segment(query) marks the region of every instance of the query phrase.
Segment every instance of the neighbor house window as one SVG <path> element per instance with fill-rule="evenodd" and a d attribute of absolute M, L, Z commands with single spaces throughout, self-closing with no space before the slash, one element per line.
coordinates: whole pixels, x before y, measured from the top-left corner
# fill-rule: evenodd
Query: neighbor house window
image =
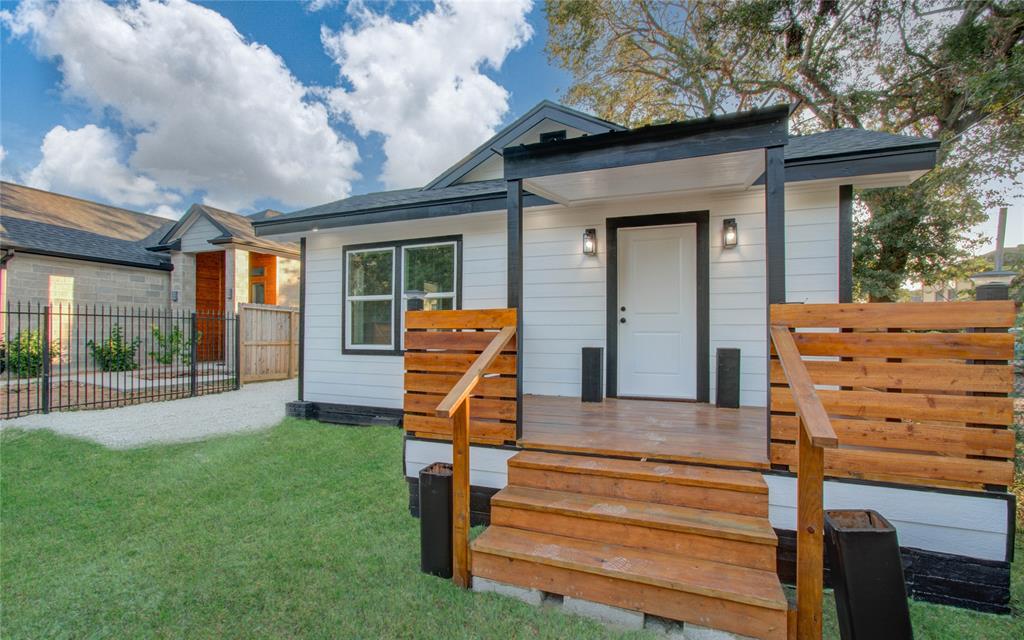
<path fill-rule="evenodd" d="M 414 240 L 345 249 L 344 351 L 396 354 L 402 349 L 403 318 L 410 298 L 423 297 L 425 310 L 451 310 L 459 307 L 459 267 L 460 237 Z"/>

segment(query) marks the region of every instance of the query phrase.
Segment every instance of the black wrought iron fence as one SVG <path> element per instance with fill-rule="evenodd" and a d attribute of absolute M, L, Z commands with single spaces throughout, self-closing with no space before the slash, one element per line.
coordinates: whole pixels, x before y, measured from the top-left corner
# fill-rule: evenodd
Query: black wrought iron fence
<path fill-rule="evenodd" d="M 239 388 L 239 325 L 237 315 L 154 309 L 69 305 L 37 305 L 10 302 L 0 313 L 0 418 L 12 418 L 34 413 L 114 407 L 145 402 L 184 398 Z"/>

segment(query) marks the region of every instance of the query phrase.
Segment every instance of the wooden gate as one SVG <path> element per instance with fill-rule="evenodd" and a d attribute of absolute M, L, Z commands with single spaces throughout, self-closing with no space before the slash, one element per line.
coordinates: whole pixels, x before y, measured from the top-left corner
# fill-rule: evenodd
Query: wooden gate
<path fill-rule="evenodd" d="M 298 340 L 299 318 L 298 309 L 258 304 L 240 304 L 238 311 L 240 326 L 240 378 L 242 383 L 293 378 L 297 375 L 299 344 Z"/>

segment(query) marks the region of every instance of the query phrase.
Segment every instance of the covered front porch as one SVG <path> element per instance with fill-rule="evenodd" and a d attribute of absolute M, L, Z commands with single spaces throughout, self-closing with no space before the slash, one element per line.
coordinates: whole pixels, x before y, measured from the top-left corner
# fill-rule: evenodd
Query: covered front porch
<path fill-rule="evenodd" d="M 763 407 L 720 408 L 707 403 L 618 398 L 607 398 L 600 402 L 582 402 L 579 398 L 536 395 L 525 395 L 522 402 L 523 420 L 518 445 L 525 449 L 576 453 L 593 455 L 759 469 L 768 468 L 767 413 Z"/>

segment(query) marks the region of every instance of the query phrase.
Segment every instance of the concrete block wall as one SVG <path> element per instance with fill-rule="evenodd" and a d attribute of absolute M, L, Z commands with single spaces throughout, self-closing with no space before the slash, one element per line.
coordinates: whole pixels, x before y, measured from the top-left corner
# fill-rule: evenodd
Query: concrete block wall
<path fill-rule="evenodd" d="M 195 255 L 176 251 L 172 251 L 171 260 L 174 270 L 170 273 L 171 291 L 177 291 L 177 300 L 170 303 L 172 309 L 176 311 L 193 310 L 195 303 Z"/>
<path fill-rule="evenodd" d="M 46 305 L 71 304 L 160 308 L 167 308 L 170 303 L 171 272 L 28 254 L 19 253 L 7 263 L 7 274 L 4 301 Z"/>

